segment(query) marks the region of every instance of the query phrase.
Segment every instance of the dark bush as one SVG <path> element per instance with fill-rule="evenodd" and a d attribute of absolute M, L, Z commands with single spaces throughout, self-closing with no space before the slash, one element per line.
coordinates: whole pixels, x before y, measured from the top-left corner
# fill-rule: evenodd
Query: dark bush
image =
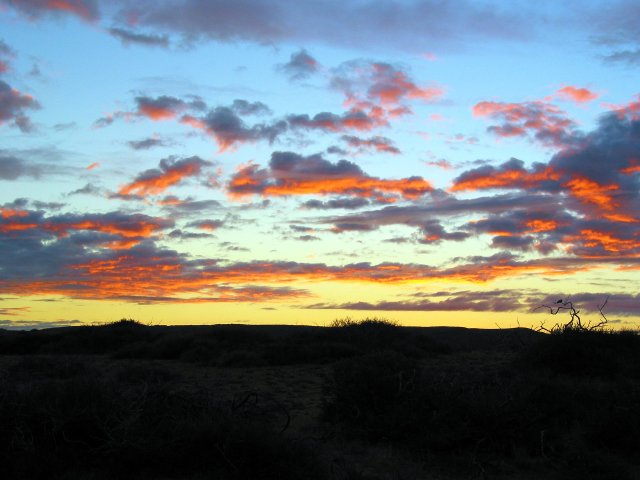
<path fill-rule="evenodd" d="M 640 334 L 630 331 L 584 330 L 567 328 L 545 335 L 523 352 L 520 360 L 522 366 L 546 370 L 551 372 L 577 376 L 598 376 L 606 378 L 612 378 L 617 376 L 626 377 L 640 378 Z"/>

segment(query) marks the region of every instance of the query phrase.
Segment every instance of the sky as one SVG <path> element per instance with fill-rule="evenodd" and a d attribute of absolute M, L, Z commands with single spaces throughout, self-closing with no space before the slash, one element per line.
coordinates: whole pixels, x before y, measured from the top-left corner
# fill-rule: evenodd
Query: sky
<path fill-rule="evenodd" d="M 337 318 L 383 317 L 408 325 L 446 325 L 482 328 L 549 325 L 566 320 L 538 307 L 571 300 L 585 321 L 599 322 L 599 307 L 616 329 L 640 326 L 640 29 L 640 4 L 635 1 L 426 1 L 164 0 L 0 0 L 0 328 L 28 328 L 97 323 L 132 317 L 149 325 L 235 323 L 325 325 Z"/>

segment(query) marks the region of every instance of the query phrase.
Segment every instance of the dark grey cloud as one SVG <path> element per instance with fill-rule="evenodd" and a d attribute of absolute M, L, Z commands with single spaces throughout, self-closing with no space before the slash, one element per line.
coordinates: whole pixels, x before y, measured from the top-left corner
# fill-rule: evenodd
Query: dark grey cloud
<path fill-rule="evenodd" d="M 493 237 L 491 247 L 496 248 L 514 250 L 528 251 L 532 248 L 534 241 L 534 237 L 529 235 L 521 236 L 511 236 L 500 235 Z"/>
<path fill-rule="evenodd" d="M 640 48 L 635 49 L 622 50 L 611 53 L 603 56 L 604 61 L 610 63 L 623 63 L 631 66 L 635 66 L 640 65 Z"/>
<path fill-rule="evenodd" d="M 7 44 L 4 40 L 0 39 L 0 55 L 8 57 L 13 57 L 14 55 L 13 49 Z"/>
<path fill-rule="evenodd" d="M 383 126 L 387 125 L 386 120 L 374 117 L 362 110 L 350 110 L 342 114 L 337 114 L 329 112 L 322 112 L 311 116 L 307 114 L 293 114 L 286 117 L 289 126 L 295 129 L 314 130 L 318 130 L 326 132 L 342 132 L 352 130 L 369 131 L 379 126 Z"/>
<path fill-rule="evenodd" d="M 342 156 L 346 156 L 349 152 L 346 150 L 337 146 L 331 146 L 327 148 L 326 152 L 330 154 L 334 154 Z"/>
<path fill-rule="evenodd" d="M 272 112 L 270 108 L 265 104 L 258 101 L 254 102 L 250 102 L 246 100 L 242 99 L 235 99 L 230 108 L 240 115 L 258 115 L 271 114 Z"/>
<path fill-rule="evenodd" d="M 199 239 L 211 238 L 215 238 L 215 235 L 209 233 L 201 232 L 190 232 L 184 231 L 180 229 L 175 229 L 169 232 L 167 236 L 172 239 L 184 240 Z"/>
<path fill-rule="evenodd" d="M 207 133 L 214 137 L 222 150 L 228 149 L 238 144 L 263 140 L 273 143 L 279 136 L 286 132 L 288 126 L 286 122 L 282 120 L 265 123 L 259 123 L 251 125 L 247 125 L 243 119 L 237 114 L 237 107 L 227 107 L 221 106 L 211 110 L 203 117 L 197 117 L 185 116 L 182 120 L 183 122 L 202 129 Z"/>
<path fill-rule="evenodd" d="M 0 180 L 15 180 L 21 177 L 25 177 L 26 176 L 34 178 L 39 178 L 44 172 L 44 166 L 36 165 L 14 156 L 8 156 L 0 155 Z"/>
<path fill-rule="evenodd" d="M 150 34 L 136 32 L 123 28 L 113 27 L 108 29 L 108 32 L 113 36 L 120 40 L 125 45 L 139 45 L 156 47 L 167 48 L 169 47 L 170 43 L 168 35 Z"/>
<path fill-rule="evenodd" d="M 374 210 L 369 210 L 352 214 L 327 217 L 316 220 L 317 223 L 327 224 L 344 223 L 361 223 L 377 227 L 388 225 L 405 225 L 419 227 L 436 218 L 457 218 L 472 214 L 483 213 L 498 213 L 520 208 L 545 209 L 559 208 L 562 200 L 550 195 L 540 195 L 521 193 L 512 193 L 466 199 L 459 199 L 454 196 L 435 191 L 430 199 L 422 203 L 403 206 L 390 205 Z"/>
<path fill-rule="evenodd" d="M 67 196 L 79 195 L 83 195 L 104 196 L 106 191 L 102 188 L 95 185 L 91 183 L 87 183 L 82 187 L 67 193 Z"/>
<path fill-rule="evenodd" d="M 13 88 L 5 82 L 0 79 L 0 126 L 7 123 L 18 128 L 23 132 L 30 132 L 35 128 L 27 114 L 27 110 L 35 110 L 40 108 L 39 103 L 31 95 L 24 94 Z"/>
<path fill-rule="evenodd" d="M 393 301 L 384 301 L 376 303 L 364 302 L 350 302 L 339 304 L 327 304 L 323 303 L 311 305 L 306 308 L 315 309 L 336 309 L 378 311 L 467 311 L 490 312 L 507 312 L 527 310 L 531 306 L 526 302 L 526 298 L 521 291 L 509 290 L 493 290 L 489 291 L 479 291 L 443 292 L 432 294 L 420 295 L 427 298 Z"/>
<path fill-rule="evenodd" d="M 300 235 L 302 236 L 294 237 L 298 240 L 306 242 L 311 241 L 315 241 L 322 240 L 318 237 L 313 235 Z"/>
<path fill-rule="evenodd" d="M 64 131 L 76 128 L 78 123 L 74 122 L 65 122 L 63 123 L 58 123 L 52 126 L 55 131 Z"/>
<path fill-rule="evenodd" d="M 377 228 L 374 226 L 365 224 L 357 223 L 335 223 L 331 230 L 333 233 L 354 232 L 367 232 L 375 230 Z"/>
<path fill-rule="evenodd" d="M 306 233 L 315 231 L 315 229 L 311 227 L 298 225 L 289 225 L 289 228 L 296 232 Z"/>
<path fill-rule="evenodd" d="M 76 319 L 68 320 L 56 320 L 52 321 L 36 320 L 1 319 L 0 320 L 0 329 L 15 330 L 27 330 L 38 329 L 55 328 L 71 326 L 76 326 L 83 325 L 81 321 Z"/>
<path fill-rule="evenodd" d="M 356 136 L 344 135 L 341 138 L 347 145 L 359 151 L 365 150 L 373 150 L 380 153 L 400 154 L 402 152 L 395 145 L 391 139 L 381 136 L 374 136 L 370 138 L 361 138 Z"/>
<path fill-rule="evenodd" d="M 153 119 L 169 118 L 178 114 L 186 110 L 194 110 L 201 111 L 206 109 L 206 105 L 202 99 L 196 96 L 189 100 L 184 100 L 171 96 L 163 95 L 155 98 L 144 96 L 139 96 L 135 98 L 138 114 L 147 116 Z"/>
<path fill-rule="evenodd" d="M 9 59 L 12 59 L 15 55 L 12 48 L 1 39 L 0 40 L 0 74 L 6 73 L 10 68 L 9 63 Z"/>
<path fill-rule="evenodd" d="M 141 25 L 179 34 L 190 40 L 207 39 L 230 42 L 237 41 L 248 41 L 266 44 L 283 42 L 305 44 L 319 42 L 336 46 L 420 52 L 424 45 L 441 50 L 458 49 L 465 45 L 496 40 L 521 41 L 534 36 L 536 20 L 543 20 L 542 12 L 519 3 L 510 8 L 503 5 L 487 4 L 465 1 L 454 4 L 432 0 L 417 2 L 378 1 L 368 0 L 358 2 L 330 0 L 320 4 L 285 0 L 265 3 L 259 0 L 239 0 L 230 4 L 222 0 L 201 1 L 195 0 L 162 1 L 123 6 L 122 19 L 129 18 L 133 13 Z M 384 34 L 380 33 L 384 25 Z"/>
<path fill-rule="evenodd" d="M 148 150 L 157 147 L 164 147 L 169 145 L 166 140 L 155 136 L 154 137 L 150 137 L 140 140 L 131 141 L 127 142 L 130 147 L 135 150 Z"/>
<path fill-rule="evenodd" d="M 442 242 L 443 240 L 452 241 L 462 241 L 470 237 L 469 233 L 462 231 L 453 231 L 455 232 L 446 231 L 438 219 L 432 219 L 424 222 L 421 226 L 421 237 L 419 241 L 420 243 L 429 244 L 434 244 Z"/>
<path fill-rule="evenodd" d="M 367 198 L 356 198 L 348 197 L 346 198 L 340 198 L 323 201 L 316 199 L 312 199 L 302 203 L 302 207 L 309 209 L 317 209 L 321 210 L 334 209 L 357 209 L 372 204 Z"/>
<path fill-rule="evenodd" d="M 291 54 L 289 61 L 284 64 L 278 65 L 278 69 L 287 75 L 290 80 L 300 80 L 305 79 L 316 73 L 319 70 L 320 66 L 317 60 L 308 53 L 304 48 Z"/>
<path fill-rule="evenodd" d="M 179 199 L 178 197 L 173 196 L 166 196 L 159 200 L 159 204 L 172 215 L 178 217 L 194 215 L 199 215 L 204 212 L 221 209 L 223 207 L 221 203 L 215 200 L 196 200 L 192 198 Z"/>

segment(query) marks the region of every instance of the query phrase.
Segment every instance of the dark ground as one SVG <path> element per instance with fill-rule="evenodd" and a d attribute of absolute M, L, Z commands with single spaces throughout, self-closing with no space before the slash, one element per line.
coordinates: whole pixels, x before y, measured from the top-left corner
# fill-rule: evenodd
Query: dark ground
<path fill-rule="evenodd" d="M 338 322 L 332 327 L 254 326 L 207 326 L 173 327 L 145 326 L 129 320 L 94 327 L 69 327 L 26 332 L 0 330 L 0 464 L 4 478 L 119 479 L 533 479 L 640 479 L 640 336 L 633 332 L 563 331 L 548 335 L 525 329 L 481 330 L 445 327 L 425 328 L 400 327 L 377 319 L 360 322 Z"/>

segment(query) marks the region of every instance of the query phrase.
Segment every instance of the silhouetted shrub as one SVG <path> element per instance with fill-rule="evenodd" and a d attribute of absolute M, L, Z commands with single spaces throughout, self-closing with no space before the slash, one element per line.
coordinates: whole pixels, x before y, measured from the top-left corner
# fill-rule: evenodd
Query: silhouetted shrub
<path fill-rule="evenodd" d="M 569 375 L 599 376 L 603 377 L 630 376 L 636 378 L 640 378 L 640 334 L 630 331 L 583 330 L 567 328 L 545 335 L 523 352 L 521 359 L 521 365 Z"/>
<path fill-rule="evenodd" d="M 348 318 L 343 319 L 337 319 L 319 333 L 333 341 L 351 345 L 364 353 L 374 352 L 384 350 L 393 350 L 414 357 L 432 356 L 438 354 L 447 353 L 451 350 L 446 346 L 434 340 L 423 334 L 415 334 L 402 327 L 395 322 L 377 318 L 368 318 L 358 321 Z"/>

